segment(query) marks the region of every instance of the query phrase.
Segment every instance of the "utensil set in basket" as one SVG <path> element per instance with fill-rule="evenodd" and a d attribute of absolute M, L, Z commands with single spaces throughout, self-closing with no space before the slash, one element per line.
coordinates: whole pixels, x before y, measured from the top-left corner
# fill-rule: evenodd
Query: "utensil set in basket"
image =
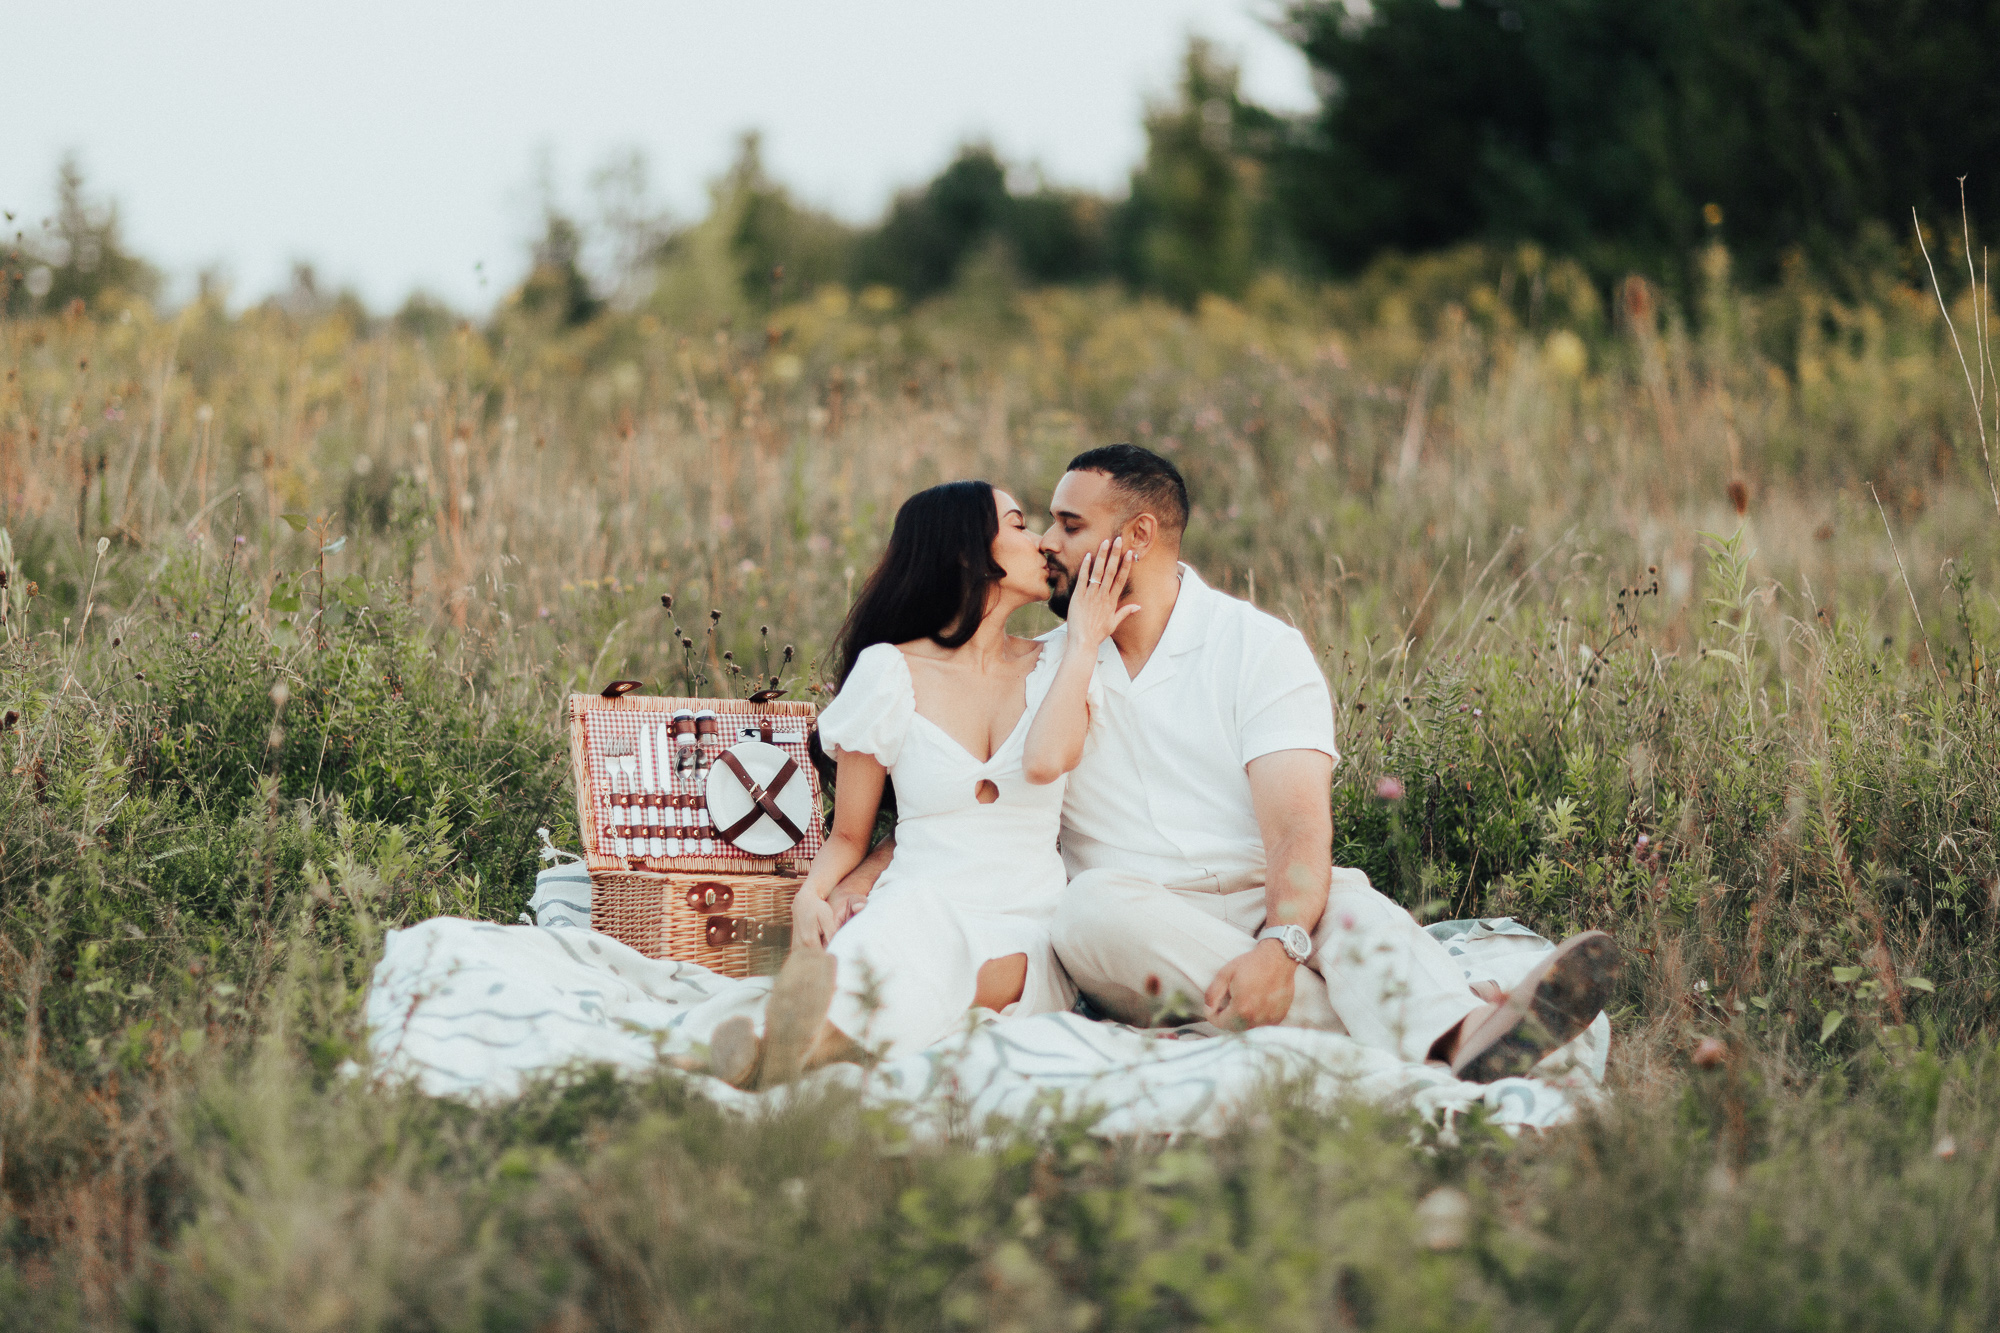
<path fill-rule="evenodd" d="M 808 702 L 652 697 L 608 691 L 600 695 L 572 695 L 569 706 L 579 826 L 592 885 L 592 925 L 652 957 L 682 958 L 734 977 L 775 969 L 789 943 L 790 899 L 823 839 L 818 780 L 808 750 L 817 710 Z"/>

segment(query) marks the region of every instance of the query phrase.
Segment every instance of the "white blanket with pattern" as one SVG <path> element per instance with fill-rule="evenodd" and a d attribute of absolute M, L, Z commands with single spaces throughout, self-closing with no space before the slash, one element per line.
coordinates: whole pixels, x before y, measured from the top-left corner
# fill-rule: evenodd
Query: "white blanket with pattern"
<path fill-rule="evenodd" d="M 1005 1019 L 975 1011 L 962 1032 L 920 1054 L 867 1070 L 843 1064 L 810 1077 L 859 1087 L 867 1103 L 903 1110 L 917 1130 L 986 1125 L 990 1116 L 1025 1125 L 1086 1114 L 1103 1135 L 1219 1132 L 1276 1080 L 1303 1085 L 1327 1102 L 1348 1095 L 1414 1111 L 1447 1131 L 1455 1115 L 1483 1105 L 1493 1121 L 1514 1130 L 1560 1124 L 1601 1089 L 1611 1029 L 1605 1017 L 1536 1068 L 1535 1076 L 1476 1086 L 1329 1032 L 1274 1026 L 1239 1035 L 1175 1036 L 1060 1013 Z M 365 1010 L 375 1076 L 411 1080 L 431 1095 L 480 1100 L 510 1098 L 527 1080 L 601 1063 L 635 1074 L 698 1064 L 708 1037 L 724 1018 L 747 1013 L 760 1027 L 769 979 L 730 980 L 689 963 L 654 960 L 588 928 L 492 924 L 442 917 L 390 933 Z M 1468 979 L 1515 983 L 1552 945 L 1510 918 L 1439 923 L 1430 928 L 1463 963 Z M 719 1102 L 748 1110 L 774 1094 L 744 1093 L 702 1074 L 688 1074 Z"/>

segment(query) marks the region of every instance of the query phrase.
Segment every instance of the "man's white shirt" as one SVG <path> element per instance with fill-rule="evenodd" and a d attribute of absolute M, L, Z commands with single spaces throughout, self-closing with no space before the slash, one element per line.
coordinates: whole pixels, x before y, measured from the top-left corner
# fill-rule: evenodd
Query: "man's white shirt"
<path fill-rule="evenodd" d="M 1330 691 L 1300 631 L 1243 601 L 1208 587 L 1191 568 L 1182 563 L 1179 594 L 1160 642 L 1136 679 L 1129 676 L 1115 644 L 1107 639 L 1100 647 L 1095 679 L 1101 692 L 1081 761 L 1068 780 L 1060 843 L 1070 878 L 1090 869 L 1118 868 L 1170 885 L 1263 872 L 1265 855 L 1244 766 L 1257 757 L 1283 750 L 1317 750 L 1338 760 Z M 1060 626 L 1042 638 L 1061 646 L 1068 628 Z"/>

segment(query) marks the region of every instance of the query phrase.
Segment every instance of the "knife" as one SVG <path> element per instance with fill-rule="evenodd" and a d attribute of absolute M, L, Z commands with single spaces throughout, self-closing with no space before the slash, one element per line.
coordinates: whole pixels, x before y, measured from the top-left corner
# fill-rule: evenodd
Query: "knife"
<path fill-rule="evenodd" d="M 628 857 L 643 858 L 646 853 L 646 842 L 644 836 L 644 809 L 640 791 L 637 757 L 627 754 L 623 760 L 628 800 L 627 810 L 629 842 Z"/>
<path fill-rule="evenodd" d="M 667 752 L 659 745 L 656 735 L 648 746 L 652 757 L 653 786 L 648 790 L 652 793 L 649 816 L 651 856 L 658 858 L 666 856 L 665 795 L 669 785 Z M 641 723 L 641 738 L 646 739 L 647 727 Z"/>
<path fill-rule="evenodd" d="M 656 793 L 650 734 L 642 721 L 638 730 L 637 747 L 641 786 L 643 793 L 641 804 L 639 855 L 645 856 L 651 853 L 650 836 L 653 813 L 652 808 L 652 797 Z"/>

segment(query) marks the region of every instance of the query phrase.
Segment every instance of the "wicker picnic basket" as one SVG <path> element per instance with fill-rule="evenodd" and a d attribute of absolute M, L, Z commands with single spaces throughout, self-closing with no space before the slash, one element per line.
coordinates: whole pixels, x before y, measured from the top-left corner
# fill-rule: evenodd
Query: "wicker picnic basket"
<path fill-rule="evenodd" d="M 779 966 L 790 943 L 790 902 L 823 839 L 819 780 L 808 749 L 818 710 L 809 702 L 645 696 L 616 692 L 623 681 L 600 694 L 569 697 L 572 763 L 581 836 L 592 886 L 591 925 L 650 957 L 689 961 L 730 977 L 769 974 Z"/>

